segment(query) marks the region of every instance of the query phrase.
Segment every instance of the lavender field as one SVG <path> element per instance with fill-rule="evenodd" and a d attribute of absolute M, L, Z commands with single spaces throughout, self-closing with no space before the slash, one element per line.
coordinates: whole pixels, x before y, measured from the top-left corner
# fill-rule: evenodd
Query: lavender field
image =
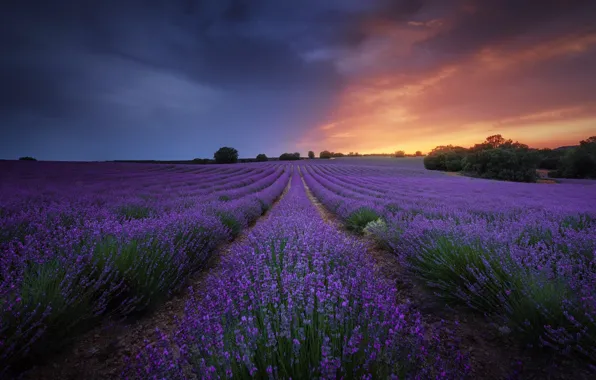
<path fill-rule="evenodd" d="M 417 169 L 414 162 L 409 165 L 352 165 L 345 161 L 345 165 L 310 165 L 304 169 L 305 181 L 322 203 L 344 221 L 347 228 L 372 236 L 387 249 L 395 254 L 410 274 L 447 302 L 462 304 L 487 316 L 500 331 L 513 334 L 529 345 L 552 348 L 556 352 L 596 364 L 596 185 L 588 182 L 569 183 L 553 185 L 509 183 L 427 173 Z"/>
<path fill-rule="evenodd" d="M 2 162 L 0 188 L 0 317 L 0 373 L 16 362 L 42 357 L 62 343 L 107 315 L 127 315 L 151 308 L 180 288 L 189 274 L 202 266 L 218 245 L 231 239 L 261 215 L 283 191 L 290 175 L 289 168 L 277 165 L 209 167 L 150 165 L 43 163 L 30 164 Z"/>
<path fill-rule="evenodd" d="M 0 162 L 0 375 L 11 376 L 30 368 L 109 318 L 141 318 L 160 313 L 160 305 L 189 286 L 188 278 L 198 271 L 207 272 L 199 285 L 188 290 L 175 331 L 163 332 L 148 328 L 141 348 L 124 356 L 116 377 L 145 379 L 226 378 L 478 378 L 468 347 L 448 324 L 429 323 L 394 280 L 381 270 L 372 250 L 396 257 L 394 270 L 407 281 L 421 284 L 433 298 L 486 319 L 486 327 L 557 361 L 570 359 L 590 369 L 596 362 L 596 185 L 591 182 L 552 184 L 522 184 L 475 179 L 425 171 L 420 159 L 348 159 L 226 165 L 172 165 L 97 163 Z M 213 269 L 204 265 L 213 256 L 221 257 Z"/>

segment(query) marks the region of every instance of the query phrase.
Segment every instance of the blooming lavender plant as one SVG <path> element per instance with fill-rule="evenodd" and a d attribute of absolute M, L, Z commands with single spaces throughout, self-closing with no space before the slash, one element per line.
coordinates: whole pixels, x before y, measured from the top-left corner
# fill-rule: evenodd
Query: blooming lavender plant
<path fill-rule="evenodd" d="M 137 365 L 128 370 L 127 377 L 191 378 L 458 378 L 466 376 L 466 364 L 462 354 L 439 352 L 436 341 L 429 339 L 419 315 L 396 300 L 396 289 L 379 274 L 363 245 L 325 223 L 307 197 L 299 176 L 295 172 L 289 192 L 271 211 L 267 220 L 253 229 L 247 241 L 234 245 L 231 253 L 221 259 L 220 270 L 208 275 L 203 292 L 197 293 L 187 302 L 185 315 L 175 336 L 170 338 L 160 335 L 157 343 L 148 345 L 136 358 Z"/>
<path fill-rule="evenodd" d="M 220 216 L 225 213 L 233 218 L 238 229 L 242 229 L 261 215 L 282 192 L 289 179 L 289 172 L 283 165 L 265 164 L 255 166 L 239 165 L 235 168 L 113 164 L 67 164 L 41 163 L 35 168 L 25 168 L 24 172 L 13 170 L 12 163 L 3 163 L 8 170 L 0 170 L 3 177 L 0 183 L 0 251 L 0 374 L 6 372 L 9 367 L 36 359 L 55 349 L 106 315 L 124 316 L 153 307 L 179 288 L 191 273 L 201 267 L 219 244 L 232 238 L 233 232 Z M 233 194 L 231 201 L 218 201 L 223 191 Z"/>
<path fill-rule="evenodd" d="M 561 184 L 557 185 L 519 184 L 447 176 L 410 167 L 403 168 L 393 165 L 309 164 L 304 167 L 305 181 L 323 204 L 349 224 L 353 213 L 365 207 L 381 215 L 385 228 L 375 230 L 376 237 L 400 257 L 405 265 L 437 293 L 448 300 L 460 302 L 492 317 L 498 326 L 506 326 L 528 343 L 552 347 L 558 352 L 582 356 L 596 363 L 596 281 L 596 186 L 585 184 Z"/>

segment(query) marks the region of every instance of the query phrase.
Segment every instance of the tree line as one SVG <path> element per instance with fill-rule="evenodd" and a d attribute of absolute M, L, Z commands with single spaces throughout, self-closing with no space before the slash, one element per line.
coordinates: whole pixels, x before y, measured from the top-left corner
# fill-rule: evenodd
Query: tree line
<path fill-rule="evenodd" d="M 258 154 L 254 160 L 239 159 L 237 150 L 230 147 L 221 147 L 214 155 L 213 161 L 208 159 L 196 159 L 192 161 L 201 164 L 205 164 L 213 162 L 222 164 L 226 163 L 249 162 L 255 161 L 260 162 L 268 161 L 269 159 L 266 154 Z M 418 151 L 414 154 L 409 155 L 402 151 L 398 151 L 394 153 L 365 154 L 361 154 L 357 152 L 350 152 L 346 154 L 339 152 L 335 152 L 324 150 L 319 153 L 319 159 L 327 159 L 343 157 L 357 157 L 368 156 L 391 157 L 418 157 L 423 156 L 422 152 Z M 278 160 L 283 161 L 289 161 L 303 159 L 298 151 L 293 153 L 284 153 L 279 156 Z M 315 155 L 314 151 L 309 151 L 307 155 L 308 159 L 315 159 Z"/>
<path fill-rule="evenodd" d="M 486 138 L 484 142 L 469 148 L 451 145 L 435 147 L 424 159 L 424 165 L 426 169 L 452 172 L 462 172 L 467 175 L 484 178 L 520 182 L 535 182 L 538 178 L 537 169 L 544 169 L 548 171 L 550 177 L 563 178 L 596 178 L 596 135 L 580 142 L 578 146 L 553 149 L 534 149 L 525 144 L 506 139 L 499 135 L 494 135 Z"/>

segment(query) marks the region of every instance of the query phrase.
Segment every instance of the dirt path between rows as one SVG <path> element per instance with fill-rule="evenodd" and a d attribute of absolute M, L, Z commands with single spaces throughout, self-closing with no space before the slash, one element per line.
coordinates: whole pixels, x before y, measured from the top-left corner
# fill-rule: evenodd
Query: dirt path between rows
<path fill-rule="evenodd" d="M 189 296 L 189 288 L 193 288 L 196 294 L 200 294 L 200 290 L 205 287 L 205 279 L 209 274 L 219 270 L 221 258 L 230 253 L 233 247 L 246 241 L 253 228 L 269 220 L 270 211 L 290 190 L 291 178 L 283 192 L 273 203 L 268 211 L 249 227 L 243 230 L 237 238 L 230 242 L 226 243 L 216 250 L 204 267 L 200 269 L 187 281 L 187 285 L 177 294 L 167 301 L 153 312 L 133 321 L 104 321 L 101 325 L 85 334 L 69 349 L 44 364 L 34 368 L 22 375 L 22 379 L 31 380 L 66 380 L 121 379 L 122 372 L 126 365 L 124 360 L 125 356 L 133 356 L 149 342 L 156 341 L 156 329 L 167 334 L 173 333 L 177 327 L 176 319 L 183 317 L 186 302 Z"/>
<path fill-rule="evenodd" d="M 428 326 L 437 327 L 441 324 L 455 332 L 455 337 L 461 339 L 459 345 L 463 351 L 469 353 L 472 365 L 471 379 L 542 379 L 563 380 L 570 379 L 581 380 L 594 378 L 585 370 L 576 368 L 570 363 L 555 363 L 546 355 L 538 355 L 534 352 L 522 348 L 514 339 L 500 333 L 496 327 L 489 324 L 484 317 L 472 313 L 464 308 L 447 306 L 407 273 L 395 255 L 377 244 L 373 239 L 362 236 L 356 237 L 366 245 L 368 253 L 372 256 L 382 275 L 394 282 L 401 300 L 410 304 L 423 315 L 423 320 Z M 323 220 L 340 230 L 355 236 L 344 228 L 343 223 L 316 198 L 306 183 L 301 170 L 298 169 L 308 197 L 318 210 Z"/>

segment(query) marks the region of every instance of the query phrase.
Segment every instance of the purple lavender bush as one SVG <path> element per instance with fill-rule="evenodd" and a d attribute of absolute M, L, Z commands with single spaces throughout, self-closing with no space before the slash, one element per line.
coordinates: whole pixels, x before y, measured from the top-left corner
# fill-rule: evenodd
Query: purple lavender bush
<path fill-rule="evenodd" d="M 217 246 L 226 241 L 261 215 L 283 191 L 289 179 L 288 169 L 279 165 L 264 164 L 257 167 L 238 166 L 232 169 L 202 168 L 175 166 L 111 164 L 65 164 L 41 163 L 37 168 L 26 168 L 20 171 L 8 166 L 0 185 L 0 252 L 0 373 L 42 358 L 106 316 L 121 317 L 151 309 L 180 288 L 188 276 L 203 265 Z M 228 202 L 217 200 L 222 191 L 234 191 L 234 198 Z M 232 219 L 235 231 L 220 216 L 224 213 Z"/>
<path fill-rule="evenodd" d="M 489 316 L 498 329 L 512 331 L 527 344 L 550 347 L 561 353 L 596 362 L 596 207 L 596 185 L 580 184 L 543 185 L 539 184 L 516 184 L 457 177 L 388 165 L 309 164 L 302 169 L 306 183 L 321 202 L 349 225 L 354 213 L 363 208 L 375 211 L 381 218 L 364 228 L 375 235 L 377 240 L 401 258 L 403 263 L 435 292 L 447 300 L 460 303 Z"/>
<path fill-rule="evenodd" d="M 253 229 L 247 241 L 235 244 L 230 254 L 223 256 L 219 271 L 208 274 L 204 289 L 189 300 L 177 333 L 170 337 L 160 333 L 156 340 L 138 354 L 125 374 L 127 378 L 356 378 L 464 378 L 467 372 L 467 362 L 457 348 L 441 342 L 437 331 L 427 331 L 418 314 L 405 305 L 397 303 L 395 287 L 380 275 L 363 245 L 325 223 L 307 197 L 299 175 L 295 173 L 288 193 L 271 211 L 267 220 Z"/>

